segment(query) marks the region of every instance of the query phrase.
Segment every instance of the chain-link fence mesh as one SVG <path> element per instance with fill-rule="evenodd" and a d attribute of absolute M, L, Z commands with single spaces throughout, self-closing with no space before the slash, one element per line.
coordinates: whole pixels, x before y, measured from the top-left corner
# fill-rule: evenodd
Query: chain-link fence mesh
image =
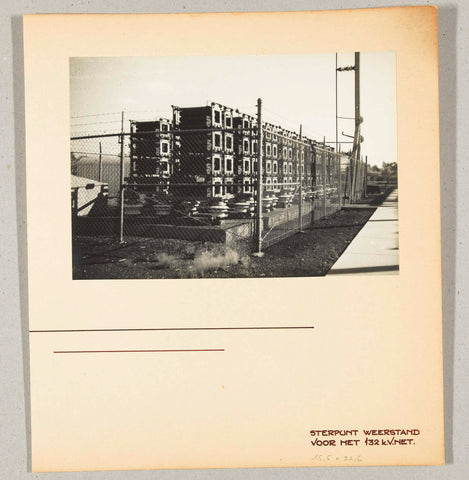
<path fill-rule="evenodd" d="M 119 211 L 120 203 L 121 187 L 130 170 L 130 159 L 128 153 L 122 154 L 126 149 L 121 145 L 122 139 L 120 135 L 78 137 L 71 140 L 71 186 L 72 208 L 72 221 L 73 235 L 118 235 L 120 219 Z"/>
<path fill-rule="evenodd" d="M 132 122 L 131 133 L 71 138 L 72 216 L 74 241 L 81 237 L 113 237 L 122 241 L 136 238 L 181 240 L 187 242 L 225 243 L 246 254 L 254 251 L 259 232 L 263 249 L 310 225 L 315 221 L 340 209 L 343 204 L 353 202 L 363 194 L 365 174 L 364 162 L 336 152 L 332 148 L 303 138 L 293 132 L 279 133 L 268 126 L 263 130 L 263 145 L 260 153 L 258 143 L 258 132 L 254 122 L 234 128 L 172 129 L 171 124 L 159 123 L 155 130 L 155 122 Z M 258 188 L 258 159 L 262 152 L 262 210 L 257 214 Z"/>

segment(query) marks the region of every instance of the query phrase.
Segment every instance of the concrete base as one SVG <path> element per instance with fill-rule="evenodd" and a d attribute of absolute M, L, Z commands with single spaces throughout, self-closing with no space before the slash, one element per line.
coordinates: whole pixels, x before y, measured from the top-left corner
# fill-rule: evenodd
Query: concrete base
<path fill-rule="evenodd" d="M 218 243 L 224 243 L 226 240 L 226 232 L 222 229 L 214 227 L 181 226 L 166 225 L 155 225 L 147 228 L 142 234 L 142 236 L 152 238 L 167 238 L 194 241 L 206 241 Z"/>
<path fill-rule="evenodd" d="M 255 219 L 251 218 L 241 219 L 222 219 L 219 226 L 213 225 L 201 225 L 199 220 L 192 217 L 169 218 L 164 216 L 154 216 L 126 215 L 124 222 L 124 236 L 129 237 L 168 238 L 195 241 L 204 241 L 222 243 L 226 243 L 235 247 L 240 244 L 246 245 L 253 241 L 255 233 Z M 294 204 L 284 208 L 279 208 L 263 214 L 262 218 L 263 236 L 263 249 L 268 247 L 298 232 L 299 222 L 298 204 Z M 116 217 L 81 217 L 74 220 L 73 235 L 115 235 L 119 230 L 120 218 Z M 324 210 L 322 200 L 317 200 L 313 202 L 305 202 L 302 206 L 302 227 L 307 228 L 314 221 L 324 216 Z M 328 201 L 325 214 L 329 215 L 339 210 L 338 205 Z"/>

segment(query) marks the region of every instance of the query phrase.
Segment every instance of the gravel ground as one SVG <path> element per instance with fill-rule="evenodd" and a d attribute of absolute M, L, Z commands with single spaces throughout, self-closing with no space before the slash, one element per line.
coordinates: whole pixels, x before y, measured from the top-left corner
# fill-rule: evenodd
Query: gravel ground
<path fill-rule="evenodd" d="M 280 277 L 317 276 L 324 276 L 374 212 L 374 208 L 366 209 L 344 209 L 326 218 L 320 220 L 302 233 L 298 233 L 266 249 L 262 258 L 257 258 L 240 249 L 234 250 L 223 244 L 165 239 L 131 239 L 122 245 L 110 238 L 99 238 L 81 237 L 74 244 L 73 256 L 74 260 L 73 273 L 74 279 L 124 279 L 193 278 Z"/>

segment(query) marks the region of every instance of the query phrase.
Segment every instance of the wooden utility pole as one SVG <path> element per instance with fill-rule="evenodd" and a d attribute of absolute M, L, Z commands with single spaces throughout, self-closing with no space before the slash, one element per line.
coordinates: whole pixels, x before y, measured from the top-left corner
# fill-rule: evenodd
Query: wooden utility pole
<path fill-rule="evenodd" d="M 336 132 L 335 130 L 336 135 L 335 140 L 336 145 L 335 146 L 335 151 L 338 152 L 338 99 L 338 69 L 337 71 L 338 65 L 338 55 L 336 52 L 335 59 L 335 64 L 336 68 L 335 69 L 335 112 L 336 110 L 335 119 L 335 124 Z"/>
<path fill-rule="evenodd" d="M 360 124 L 360 68 L 360 53 L 355 51 L 355 64 L 354 68 L 355 78 L 355 123 L 357 129 Z"/>
<path fill-rule="evenodd" d="M 351 193 L 352 201 L 353 203 L 356 199 L 356 184 L 360 158 L 360 125 L 361 121 L 360 112 L 360 53 L 355 51 L 355 63 L 354 67 L 355 81 L 355 141 L 354 150 L 355 162 L 352 180 L 352 189 Z"/>
<path fill-rule="evenodd" d="M 339 169 L 338 176 L 339 174 L 338 183 L 338 199 L 339 209 L 341 206 L 341 168 L 340 161 L 341 161 L 339 152 L 338 133 L 338 54 L 336 51 L 335 58 L 335 127 L 336 131 L 335 132 L 336 136 L 335 141 L 335 151 L 337 155 L 336 157 L 338 161 L 338 171 Z"/>

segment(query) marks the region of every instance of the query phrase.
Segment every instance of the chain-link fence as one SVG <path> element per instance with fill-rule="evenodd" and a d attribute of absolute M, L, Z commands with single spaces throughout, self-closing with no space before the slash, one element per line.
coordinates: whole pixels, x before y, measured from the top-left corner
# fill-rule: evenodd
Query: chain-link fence
<path fill-rule="evenodd" d="M 126 146 L 122 144 L 123 140 L 120 134 L 71 138 L 71 186 L 72 208 L 72 229 L 74 237 L 81 235 L 95 236 L 100 235 L 119 235 L 120 217 L 119 213 L 122 188 L 130 170 L 130 160 Z"/>
<path fill-rule="evenodd" d="M 315 221 L 340 209 L 343 203 L 353 202 L 363 194 L 365 171 L 363 162 L 335 151 L 331 148 L 304 138 L 293 132 L 282 132 L 267 123 L 262 132 L 262 150 L 259 146 L 259 132 L 253 120 L 230 128 L 177 129 L 161 122 L 132 122 L 130 133 L 98 136 L 76 137 L 71 139 L 72 217 L 74 239 L 84 236 L 115 236 L 121 241 L 136 237 L 166 239 L 200 242 L 226 243 L 243 252 L 259 251 L 309 226 Z M 258 171 L 258 158 L 262 159 L 260 175 Z"/>

